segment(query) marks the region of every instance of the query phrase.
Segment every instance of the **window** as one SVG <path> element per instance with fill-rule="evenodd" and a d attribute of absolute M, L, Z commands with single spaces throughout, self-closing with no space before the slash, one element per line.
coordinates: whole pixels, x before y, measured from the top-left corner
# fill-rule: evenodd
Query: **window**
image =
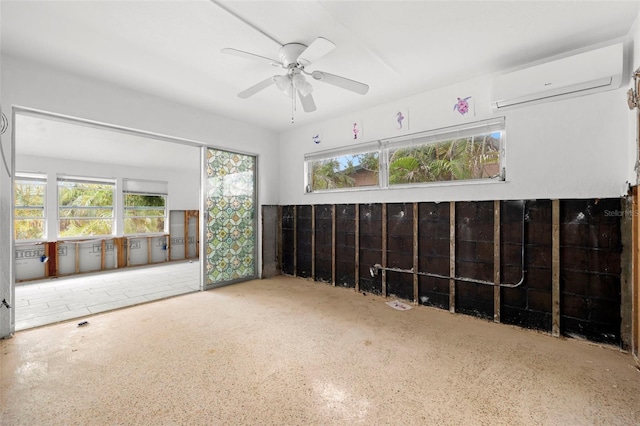
<path fill-rule="evenodd" d="M 351 152 L 338 150 L 307 155 L 305 159 L 307 184 L 306 188 L 307 192 L 327 191 L 368 186 L 376 186 L 383 188 L 450 181 L 462 181 L 486 179 L 503 179 L 504 118 L 500 118 L 472 123 L 381 141 L 375 145 L 371 144 L 351 148 Z"/>
<path fill-rule="evenodd" d="M 167 213 L 166 206 L 167 182 L 127 179 L 123 179 L 124 206 L 124 233 L 129 235 L 134 234 L 162 233 L 166 231 L 166 219 Z"/>
<path fill-rule="evenodd" d="M 433 182 L 489 178 L 500 174 L 500 150 L 501 132 L 494 132 L 485 134 L 453 139 L 403 148 L 389 149 L 389 185 L 394 185 Z"/>
<path fill-rule="evenodd" d="M 377 144 L 369 145 L 371 150 L 363 151 L 366 146 L 360 146 L 358 150 L 332 151 L 327 154 L 319 154 L 306 157 L 307 177 L 307 192 L 364 187 L 379 187 L 380 152 Z"/>
<path fill-rule="evenodd" d="M 98 179 L 59 177 L 57 182 L 58 188 L 58 237 L 112 235 L 114 226 L 114 196 L 115 182 L 111 180 L 98 180 Z"/>
<path fill-rule="evenodd" d="M 46 231 L 46 212 L 45 208 L 46 194 L 46 176 L 34 174 L 16 174 L 14 185 L 14 192 L 15 196 L 14 205 L 14 232 L 15 240 L 41 240 L 45 239 Z"/>

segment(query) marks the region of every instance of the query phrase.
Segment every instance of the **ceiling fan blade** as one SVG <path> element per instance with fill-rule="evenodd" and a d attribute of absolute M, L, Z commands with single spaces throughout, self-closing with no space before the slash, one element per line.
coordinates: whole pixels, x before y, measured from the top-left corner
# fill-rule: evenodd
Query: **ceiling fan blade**
<path fill-rule="evenodd" d="M 220 51 L 223 53 L 241 57 L 253 60 L 261 61 L 262 62 L 266 62 L 273 66 L 282 66 L 282 63 L 276 60 L 251 53 L 231 48 L 225 48 Z"/>
<path fill-rule="evenodd" d="M 357 93 L 363 95 L 367 93 L 369 89 L 369 85 L 352 80 L 346 78 L 321 71 L 315 71 L 310 75 L 316 80 L 320 81 Z"/>
<path fill-rule="evenodd" d="M 322 37 L 318 37 L 315 41 L 310 44 L 299 56 L 297 61 L 300 65 L 305 66 L 310 64 L 328 53 L 333 50 L 337 46 L 332 42 Z"/>
<path fill-rule="evenodd" d="M 297 91 L 304 111 L 307 112 L 312 112 L 317 110 L 316 106 L 312 96 L 310 93 L 306 96 L 304 96 L 299 92 L 301 91 Z"/>
<path fill-rule="evenodd" d="M 239 93 L 238 97 L 245 99 L 255 94 L 271 85 L 275 82 L 274 78 L 278 76 L 272 76 Z"/>

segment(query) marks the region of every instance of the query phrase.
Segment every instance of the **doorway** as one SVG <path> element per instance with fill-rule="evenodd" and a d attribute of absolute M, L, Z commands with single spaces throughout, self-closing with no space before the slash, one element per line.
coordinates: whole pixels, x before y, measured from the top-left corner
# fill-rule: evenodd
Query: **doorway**
<path fill-rule="evenodd" d="M 203 267 L 195 253 L 199 236 L 193 235 L 194 245 L 184 230 L 179 238 L 183 245 L 189 243 L 189 258 L 176 262 L 177 242 L 171 255 L 170 213 L 201 212 L 202 146 L 195 142 L 22 108 L 14 108 L 14 175 L 12 181 L 37 192 L 28 201 L 12 202 L 11 208 L 17 221 L 24 221 L 22 229 L 37 229 L 37 234 L 18 233 L 14 226 L 13 296 L 15 329 L 21 329 L 56 322 L 199 290 L 203 287 Z M 75 185 L 101 193 L 100 205 L 73 203 L 63 206 L 59 199 Z M 94 224 L 101 231 L 69 234 L 70 221 L 80 230 Z M 186 228 L 200 229 L 197 215 L 179 221 Z M 131 199 L 145 199 L 149 204 L 130 204 Z"/>

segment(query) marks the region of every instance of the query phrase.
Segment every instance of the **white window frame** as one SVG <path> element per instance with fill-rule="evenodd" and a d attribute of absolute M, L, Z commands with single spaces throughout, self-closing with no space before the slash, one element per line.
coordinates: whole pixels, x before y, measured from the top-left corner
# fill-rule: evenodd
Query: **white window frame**
<path fill-rule="evenodd" d="M 504 116 L 491 119 L 461 124 L 382 140 L 349 147 L 318 152 L 305 155 L 305 193 L 343 192 L 348 191 L 380 190 L 449 185 L 463 185 L 492 182 L 504 182 L 506 178 L 505 144 L 506 138 Z M 497 132 L 501 133 L 499 152 L 499 173 L 494 176 L 479 178 L 396 184 L 390 185 L 389 180 L 389 153 L 393 150 L 440 143 L 445 141 L 483 135 Z M 334 189 L 312 190 L 311 185 L 312 162 L 348 155 L 361 154 L 378 150 L 379 170 L 379 185 Z"/>
<path fill-rule="evenodd" d="M 46 241 L 47 237 L 48 218 L 47 217 L 47 191 L 48 183 L 46 174 L 36 173 L 26 173 L 18 172 L 15 176 L 13 189 L 14 203 L 14 229 L 17 229 L 16 222 L 20 220 L 41 220 L 43 224 L 43 232 L 41 238 L 29 239 L 16 239 L 16 241 L 23 242 L 35 242 Z M 44 186 L 43 199 L 43 206 L 34 206 L 16 205 L 16 184 L 21 182 L 33 182 Z M 42 208 L 42 216 L 38 217 L 18 217 L 15 210 L 26 209 L 32 210 Z"/>
<path fill-rule="evenodd" d="M 123 214 L 122 212 L 122 227 L 124 234 L 128 236 L 141 235 L 159 235 L 168 233 L 168 217 L 169 213 L 168 206 L 168 182 L 164 181 L 160 181 L 136 179 L 124 178 L 122 186 Z M 140 218 L 157 218 L 160 216 L 127 216 L 127 210 L 131 210 L 126 206 L 126 197 L 128 194 L 135 195 L 158 196 L 163 197 L 164 201 L 164 229 L 161 231 L 137 233 L 126 233 L 126 227 L 127 219 Z M 149 207 L 148 209 L 158 210 L 158 207 Z"/>
<path fill-rule="evenodd" d="M 304 163 L 305 173 L 304 187 L 306 193 L 339 192 L 346 191 L 379 189 L 383 187 L 383 181 L 381 180 L 382 172 L 380 165 L 382 154 L 381 145 L 379 141 L 374 141 L 376 142 L 355 145 L 349 147 L 318 152 L 305 155 Z M 320 161 L 353 155 L 364 154 L 378 152 L 378 160 L 379 164 L 378 175 L 378 185 L 359 186 L 339 188 L 315 190 L 312 189 L 312 183 L 313 163 Z"/>
<path fill-rule="evenodd" d="M 58 175 L 56 181 L 56 193 L 57 201 L 56 205 L 57 217 L 57 238 L 69 240 L 76 239 L 81 239 L 105 237 L 111 237 L 115 235 L 116 223 L 117 219 L 116 214 L 116 200 L 117 190 L 115 177 L 111 179 L 79 176 Z M 111 209 L 111 233 L 107 234 L 77 235 L 71 236 L 61 236 L 60 221 L 72 219 L 68 217 L 63 217 L 60 213 L 62 209 L 67 208 L 60 205 L 60 187 L 63 182 L 70 182 L 92 184 L 97 184 L 110 185 L 112 188 L 112 206 L 101 206 L 79 207 L 85 209 L 102 210 Z M 107 218 L 93 217 L 81 217 L 80 220 L 88 220 L 92 219 L 99 220 L 104 220 Z"/>

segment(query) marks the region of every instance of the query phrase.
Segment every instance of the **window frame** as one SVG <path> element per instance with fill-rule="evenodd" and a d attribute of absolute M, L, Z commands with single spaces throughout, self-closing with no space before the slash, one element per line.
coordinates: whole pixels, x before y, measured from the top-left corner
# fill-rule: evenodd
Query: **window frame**
<path fill-rule="evenodd" d="M 482 184 L 504 182 L 506 181 L 506 121 L 504 116 L 472 122 L 420 132 L 344 148 L 323 151 L 304 155 L 305 175 L 304 190 L 305 194 L 372 190 L 382 190 L 442 186 Z M 500 133 L 498 152 L 498 174 L 487 177 L 391 184 L 390 179 L 390 153 L 395 150 L 432 145 L 448 141 L 481 136 L 495 133 Z M 312 175 L 311 177 L 312 162 L 351 154 L 361 154 L 378 150 L 379 171 L 379 186 L 351 187 L 332 189 L 313 190 L 311 186 Z"/>
<path fill-rule="evenodd" d="M 383 151 L 379 141 L 374 141 L 376 142 L 360 144 L 344 148 L 328 150 L 305 155 L 304 164 L 305 179 L 304 180 L 304 187 L 305 193 L 314 193 L 335 192 L 373 190 L 377 190 L 383 188 L 381 160 L 383 155 Z M 368 185 L 348 187 L 323 189 L 313 190 L 312 185 L 313 175 L 313 163 L 316 162 L 334 159 L 342 157 L 373 153 L 378 152 L 378 183 L 375 185 Z"/>
<path fill-rule="evenodd" d="M 123 206 L 122 211 L 122 233 L 126 236 L 150 236 L 167 234 L 169 225 L 168 194 L 168 182 L 155 180 L 128 178 L 122 178 L 122 202 Z M 126 233 L 127 223 L 127 219 L 148 217 L 153 218 L 157 218 L 160 216 L 140 216 L 128 217 L 127 214 L 128 207 L 126 201 L 127 194 L 135 195 L 160 196 L 164 198 L 164 216 L 162 217 L 164 226 L 162 231 Z M 149 209 L 158 209 L 149 207 Z"/>
<path fill-rule="evenodd" d="M 80 176 L 76 176 L 58 175 L 56 181 L 56 192 L 57 238 L 66 240 L 94 238 L 109 237 L 113 237 L 116 232 L 117 217 L 116 212 L 117 194 L 116 179 L 101 178 Z M 74 218 L 61 215 L 61 211 L 68 207 L 60 205 L 60 190 L 63 182 L 70 182 L 83 184 L 90 184 L 107 185 L 111 186 L 112 194 L 112 201 L 110 206 L 71 206 L 86 210 L 111 210 L 111 214 L 110 218 L 105 218 L 97 216 L 83 217 Z M 74 220 L 111 220 L 111 232 L 107 234 L 73 235 L 61 235 L 61 221 L 66 220 Z"/>
<path fill-rule="evenodd" d="M 122 223 L 123 235 L 128 236 L 136 236 L 140 235 L 149 236 L 166 234 L 168 227 L 168 211 L 167 207 L 168 203 L 168 194 L 145 192 L 124 191 L 123 189 L 123 208 Z M 128 206 L 126 201 L 127 195 L 134 195 L 153 196 L 162 197 L 164 201 L 162 208 L 165 213 L 161 216 L 127 216 L 127 210 L 160 210 L 159 206 L 134 206 Z M 126 233 L 127 223 L 128 219 L 138 219 L 140 218 L 148 218 L 152 219 L 159 218 L 163 219 L 163 230 L 161 231 Z"/>
<path fill-rule="evenodd" d="M 47 240 L 48 219 L 47 214 L 47 196 L 48 180 L 46 174 L 38 173 L 29 173 L 17 172 L 15 175 L 13 189 L 13 212 L 14 232 L 13 237 L 16 242 L 24 243 L 33 242 L 41 242 Z M 39 182 L 44 188 L 42 196 L 43 198 L 43 206 L 17 205 L 16 188 L 19 182 Z M 42 238 L 17 238 L 15 233 L 18 227 L 16 225 L 19 220 L 35 220 L 42 221 Z M 16 211 L 21 209 L 28 210 L 42 210 L 42 216 L 37 217 L 33 216 L 17 216 Z"/>

